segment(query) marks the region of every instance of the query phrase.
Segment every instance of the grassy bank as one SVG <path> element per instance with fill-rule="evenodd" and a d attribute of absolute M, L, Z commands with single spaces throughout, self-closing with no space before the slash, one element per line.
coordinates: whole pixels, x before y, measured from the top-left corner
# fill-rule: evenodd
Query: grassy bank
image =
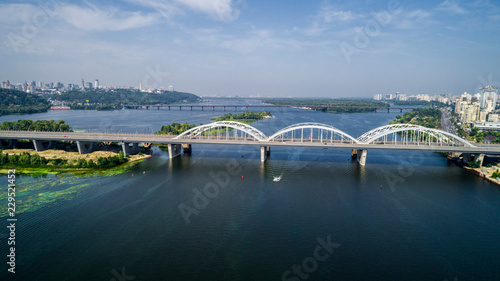
<path fill-rule="evenodd" d="M 0 174 L 7 174 L 9 169 L 16 169 L 16 174 L 56 174 L 72 172 L 73 173 L 93 173 L 107 170 L 116 169 L 127 164 L 128 163 L 142 160 L 152 156 L 147 154 L 128 155 L 128 161 L 115 166 L 103 168 L 97 167 L 88 168 L 86 167 L 77 167 L 79 163 L 91 161 L 95 163 L 99 163 L 99 159 L 105 158 L 108 159 L 115 157 L 119 157 L 119 152 L 115 151 L 97 151 L 87 154 L 80 154 L 76 152 L 55 149 L 38 152 L 32 149 L 9 149 L 1 151 L 3 154 L 14 155 L 21 155 L 25 154 L 34 155 L 38 155 L 46 159 L 50 162 L 44 165 L 26 165 L 4 164 L 0 165 Z M 67 163 L 67 165 L 61 166 L 54 165 L 53 162 L 58 162 Z"/>

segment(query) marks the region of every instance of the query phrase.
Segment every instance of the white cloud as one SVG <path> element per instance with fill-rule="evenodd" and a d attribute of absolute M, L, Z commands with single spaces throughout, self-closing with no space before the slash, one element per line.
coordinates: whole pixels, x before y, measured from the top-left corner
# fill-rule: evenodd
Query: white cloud
<path fill-rule="evenodd" d="M 0 4 L 0 23 L 5 24 L 14 24 L 21 23 L 25 20 L 30 20 L 33 16 L 40 8 L 34 5 L 28 4 Z"/>
<path fill-rule="evenodd" d="M 159 0 L 126 0 L 131 3 L 132 3 L 146 7 L 153 8 L 167 19 L 170 20 L 175 16 L 184 14 L 184 12 L 171 1 Z"/>
<path fill-rule="evenodd" d="M 195 11 L 202 12 L 217 20 L 224 21 L 232 21 L 236 19 L 239 15 L 239 10 L 235 6 L 234 1 L 230 0 L 174 0 L 177 2 Z"/>
<path fill-rule="evenodd" d="M 333 6 L 327 3 L 324 3 L 321 7 L 319 12 L 318 15 L 319 19 L 327 23 L 330 23 L 338 21 L 344 22 L 345 21 L 349 21 L 357 18 L 357 16 L 350 11 L 344 11 Z"/>
<path fill-rule="evenodd" d="M 153 14 L 144 14 L 140 12 L 135 12 L 123 11 L 113 7 L 99 8 L 87 2 L 88 7 L 82 7 L 75 5 L 67 4 L 61 5 L 60 12 L 59 14 L 61 18 L 78 29 L 90 31 L 96 30 L 100 31 L 104 30 L 117 31 L 138 28 L 150 25 L 157 21 L 157 16 Z"/>
<path fill-rule="evenodd" d="M 440 10 L 449 12 L 453 14 L 463 14 L 467 13 L 467 10 L 462 7 L 457 3 L 453 1 L 447 0 L 445 0 L 445 1 L 438 5 L 437 10 Z"/>
<path fill-rule="evenodd" d="M 203 13 L 209 16 L 209 17 L 218 21 L 224 21 L 229 22 L 238 18 L 240 11 L 236 8 L 236 4 L 234 0 L 126 0 L 126 1 L 139 5 L 152 8 L 156 10 L 166 18 L 170 20 L 175 16 L 185 14 L 185 9 Z"/>
<path fill-rule="evenodd" d="M 408 13 L 407 16 L 409 18 L 421 19 L 428 18 L 430 15 L 430 13 L 423 10 L 417 9 L 419 10 L 415 10 Z"/>

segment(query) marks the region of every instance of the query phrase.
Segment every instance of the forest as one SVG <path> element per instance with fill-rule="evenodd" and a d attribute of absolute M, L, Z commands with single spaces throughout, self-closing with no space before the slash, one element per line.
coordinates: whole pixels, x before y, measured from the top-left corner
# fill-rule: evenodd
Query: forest
<path fill-rule="evenodd" d="M 160 131 L 159 131 L 154 134 L 161 135 L 178 135 L 185 131 L 186 131 L 197 126 L 198 125 L 185 123 L 180 124 L 180 123 L 173 122 L 171 125 L 165 125 L 161 127 Z"/>
<path fill-rule="evenodd" d="M 60 120 L 56 122 L 53 120 L 39 120 L 35 121 L 29 120 L 20 120 L 16 121 L 11 121 L 3 122 L 0 126 L 0 130 L 7 130 L 30 131 L 40 131 L 63 132 L 68 132 L 72 131 L 69 126 L 69 125 L 64 122 L 66 121 Z"/>
<path fill-rule="evenodd" d="M 228 113 L 222 116 L 217 118 L 213 118 L 212 120 L 217 121 L 236 121 L 245 123 L 249 124 L 255 121 L 264 119 L 264 118 L 272 116 L 270 112 L 268 111 L 251 111 L 247 110 L 242 113 L 234 114 Z"/>
<path fill-rule="evenodd" d="M 370 99 L 269 99 L 262 102 L 265 103 L 275 105 L 291 106 L 310 107 L 315 107 L 315 110 L 324 112 L 335 113 L 355 113 L 372 112 L 376 111 L 376 107 L 386 107 L 390 106 L 387 103 L 379 101 L 375 101 Z M 337 107 L 327 107 L 329 106 L 339 106 Z M 364 107 L 362 108 L 357 108 L 357 106 Z"/>
<path fill-rule="evenodd" d="M 72 109 L 86 109 L 84 104 L 98 105 L 102 107 L 107 105 L 108 109 L 121 109 L 123 105 L 130 105 L 135 104 L 139 105 L 160 104 L 169 104 L 186 101 L 187 102 L 196 102 L 201 100 L 199 97 L 193 94 L 181 92 L 164 92 L 160 94 L 141 92 L 137 90 L 117 90 L 109 91 L 97 90 L 95 91 L 71 91 L 65 92 L 60 95 L 56 95 L 52 96 L 53 99 L 69 103 Z"/>
<path fill-rule="evenodd" d="M 412 111 L 404 113 L 402 117 L 401 115 L 396 116 L 396 120 L 393 121 L 389 124 L 413 124 L 418 125 L 429 128 L 433 128 L 440 129 L 441 127 L 441 112 L 439 109 L 431 108 L 418 108 Z"/>
<path fill-rule="evenodd" d="M 50 107 L 50 103 L 45 99 L 41 97 L 32 94 L 17 90 L 7 89 L 0 88 L 0 115 L 15 114 L 38 113 L 42 112 L 46 112 Z"/>

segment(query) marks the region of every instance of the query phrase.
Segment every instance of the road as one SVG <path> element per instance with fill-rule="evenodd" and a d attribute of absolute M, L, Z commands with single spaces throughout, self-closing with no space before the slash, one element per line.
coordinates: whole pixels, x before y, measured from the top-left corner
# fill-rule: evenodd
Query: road
<path fill-rule="evenodd" d="M 442 115 L 441 116 L 441 120 L 442 130 L 450 133 L 456 135 L 455 128 L 453 124 L 451 123 L 447 108 L 441 108 Z"/>
<path fill-rule="evenodd" d="M 405 144 L 401 142 L 384 144 L 379 142 L 375 143 L 356 143 L 350 142 L 336 143 L 338 142 L 331 143 L 325 140 L 322 142 L 316 139 L 310 141 L 298 142 L 287 141 L 283 142 L 279 140 L 271 141 L 257 141 L 252 138 L 222 139 L 217 139 L 213 137 L 201 137 L 186 139 L 173 139 L 176 136 L 143 134 L 103 133 L 52 132 L 3 131 L 0 131 L 0 139 L 17 139 L 40 140 L 65 140 L 69 141 L 106 142 L 145 143 L 174 144 L 206 144 L 233 145 L 297 147 L 336 148 L 352 149 L 401 150 L 413 151 L 417 150 L 439 152 L 455 152 L 489 154 L 500 155 L 500 145 L 479 145 L 472 147 L 441 145 L 437 143 L 432 145 L 418 144 Z"/>

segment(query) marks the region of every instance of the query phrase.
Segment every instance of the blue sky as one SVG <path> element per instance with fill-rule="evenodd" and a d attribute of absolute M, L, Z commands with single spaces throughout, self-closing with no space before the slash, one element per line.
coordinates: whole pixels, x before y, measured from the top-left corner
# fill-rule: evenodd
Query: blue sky
<path fill-rule="evenodd" d="M 496 1 L 416 1 L 394 0 L 338 1 L 182 0 L 48 1 L 1 1 L 0 6 L 0 81 L 8 79 L 12 82 L 34 81 L 73 83 L 98 79 L 102 85 L 139 87 L 139 83 L 152 87 L 175 85 L 175 89 L 202 95 L 243 95 L 322 97 L 370 97 L 374 94 L 399 92 L 410 94 L 475 92 L 481 86 L 492 84 L 498 86 L 500 61 L 500 3 Z"/>

